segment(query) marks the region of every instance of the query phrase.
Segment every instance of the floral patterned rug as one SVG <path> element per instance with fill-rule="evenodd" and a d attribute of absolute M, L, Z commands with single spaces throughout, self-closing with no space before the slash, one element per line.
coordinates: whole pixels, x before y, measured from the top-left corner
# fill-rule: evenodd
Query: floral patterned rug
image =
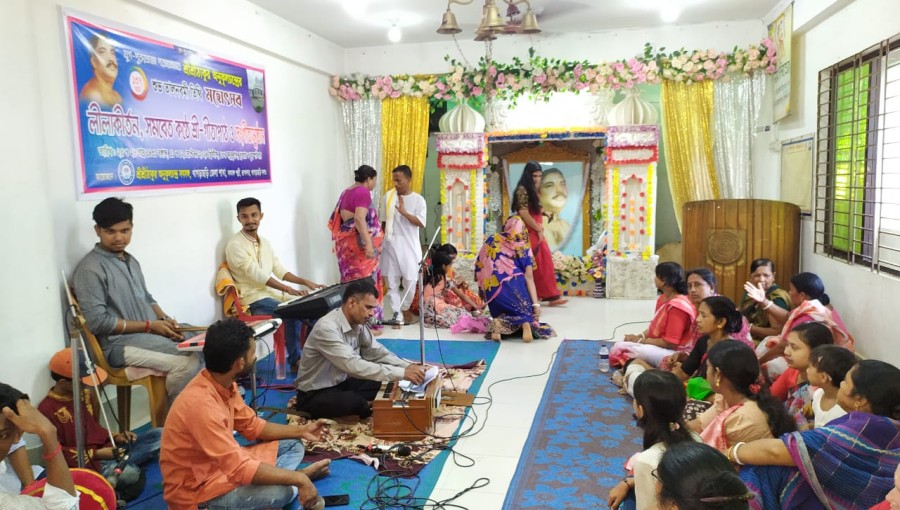
<path fill-rule="evenodd" d="M 374 437 L 371 417 L 353 424 L 334 424 L 330 426 L 330 437 L 324 442 L 308 442 L 304 462 L 313 462 L 327 458 L 331 459 L 350 458 L 372 466 L 380 472 L 388 471 L 395 475 L 406 476 L 414 476 L 443 451 L 442 447 L 455 439 L 455 434 L 465 413 L 465 407 L 452 406 L 441 403 L 435 413 L 435 428 L 432 436 L 417 441 L 407 442 L 386 441 Z M 460 365 L 449 365 L 440 369 L 443 380 L 442 392 L 466 392 L 475 380 L 485 372 L 487 365 L 484 360 L 479 360 Z M 289 423 L 306 423 L 305 417 L 289 416 Z M 367 453 L 365 448 L 371 445 L 378 445 L 384 453 L 377 452 Z M 404 456 L 399 453 L 399 445 L 408 445 L 411 451 Z M 296 396 L 288 402 L 288 407 L 293 408 Z"/>

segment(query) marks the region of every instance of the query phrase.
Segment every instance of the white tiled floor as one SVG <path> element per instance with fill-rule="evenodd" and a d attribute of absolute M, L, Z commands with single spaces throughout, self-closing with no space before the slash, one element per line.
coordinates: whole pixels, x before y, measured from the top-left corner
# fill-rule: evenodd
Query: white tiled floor
<path fill-rule="evenodd" d="M 460 439 L 454 449 L 474 459 L 475 463 L 471 468 L 454 465 L 452 456 L 445 465 L 431 498 L 437 500 L 447 499 L 466 489 L 481 477 L 490 479 L 489 485 L 468 492 L 453 502 L 471 509 L 486 510 L 500 509 L 517 466 L 521 450 L 527 438 L 548 377 L 544 374 L 540 376 L 501 383 L 491 388 L 493 403 L 485 419 L 486 406 L 478 405 L 475 409 L 481 421 L 476 428 L 484 426 L 477 435 Z M 479 392 L 479 397 L 487 397 L 489 388 L 492 383 L 509 378 L 537 374 L 548 370 L 551 357 L 563 339 L 611 339 L 615 326 L 632 321 L 648 321 L 652 314 L 654 301 L 630 301 L 583 298 L 572 298 L 566 306 L 557 308 L 544 307 L 542 320 L 551 324 L 557 332 L 557 337 L 547 340 L 536 340 L 528 345 L 516 339 L 503 342 Z M 385 336 L 418 339 L 419 325 L 409 325 L 398 331 L 389 331 Z M 448 330 L 439 330 L 441 339 L 485 341 L 473 335 L 451 335 Z M 646 324 L 622 326 L 616 333 L 616 339 L 625 333 L 642 331 Z M 434 329 L 426 331 L 425 338 L 434 338 Z M 596 378 L 598 373 L 585 374 L 585 378 Z"/>

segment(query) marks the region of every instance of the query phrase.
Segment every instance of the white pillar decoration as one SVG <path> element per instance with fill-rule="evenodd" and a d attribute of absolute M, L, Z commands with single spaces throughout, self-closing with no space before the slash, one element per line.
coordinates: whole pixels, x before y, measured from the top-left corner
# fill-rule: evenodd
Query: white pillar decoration
<path fill-rule="evenodd" d="M 656 168 L 658 160 L 659 127 L 655 125 L 633 125 L 629 126 L 611 126 L 607 133 L 607 212 L 609 235 L 607 278 L 607 294 L 609 298 L 648 299 L 655 297 L 655 287 L 653 283 L 653 269 L 656 264 L 655 245 L 656 191 Z"/>
<path fill-rule="evenodd" d="M 484 168 L 486 164 L 485 149 L 485 135 L 481 133 L 439 133 L 435 137 L 438 154 L 437 165 L 441 174 L 441 202 L 442 206 L 441 229 L 441 243 L 452 243 L 457 249 L 461 257 L 474 259 L 483 243 L 485 210 L 484 199 Z"/>

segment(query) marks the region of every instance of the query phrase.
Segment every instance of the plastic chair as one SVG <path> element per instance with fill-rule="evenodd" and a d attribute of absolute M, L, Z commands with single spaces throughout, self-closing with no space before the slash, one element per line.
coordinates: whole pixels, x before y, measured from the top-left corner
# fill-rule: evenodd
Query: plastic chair
<path fill-rule="evenodd" d="M 217 270 L 216 285 L 216 291 L 223 299 L 223 313 L 225 317 L 232 317 L 247 323 L 256 321 L 273 319 L 271 315 L 252 315 L 247 313 L 241 303 L 238 291 L 227 263 L 223 262 Z M 283 323 L 273 335 L 275 347 L 276 370 L 282 373 L 285 369 L 286 358 L 285 341 L 285 328 Z"/>
<path fill-rule="evenodd" d="M 80 307 L 73 297 L 73 304 L 75 308 L 75 325 L 81 333 L 94 363 L 108 373 L 108 383 L 116 385 L 120 432 L 130 430 L 131 400 L 131 388 L 136 385 L 143 386 L 148 391 L 151 423 L 154 428 L 163 427 L 168 409 L 168 399 L 165 382 L 165 374 L 157 370 L 140 367 L 132 367 L 116 368 L 110 366 L 95 335 L 88 328 Z"/>

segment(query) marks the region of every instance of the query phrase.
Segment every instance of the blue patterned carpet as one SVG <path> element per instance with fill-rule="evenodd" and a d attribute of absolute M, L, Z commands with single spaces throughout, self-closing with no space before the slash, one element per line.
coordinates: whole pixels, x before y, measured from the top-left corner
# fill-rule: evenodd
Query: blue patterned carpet
<path fill-rule="evenodd" d="M 618 394 L 608 375 L 598 371 L 598 351 L 602 342 L 585 340 L 565 340 L 561 344 L 527 441 L 502 508 L 511 510 L 559 508 L 574 509 L 605 508 L 608 491 L 623 477 L 625 461 L 641 448 L 640 432 L 633 420 L 629 398 Z"/>
<path fill-rule="evenodd" d="M 371 502 L 363 506 L 367 499 L 370 485 L 385 484 L 387 479 L 376 476 L 373 468 L 349 459 L 340 459 L 332 463 L 331 475 L 315 483 L 322 495 L 350 494 L 350 506 L 342 508 L 397 508 L 389 505 L 379 507 Z M 498 351 L 500 344 L 493 342 L 441 341 L 427 340 L 425 352 L 427 361 L 433 363 L 460 364 L 484 358 L 488 365 L 488 370 Z M 402 481 L 408 489 L 399 489 L 396 493 L 409 494 L 425 499 L 433 490 L 450 452 L 440 454 L 420 472 L 418 478 Z M 130 510 L 157 510 L 166 508 L 162 498 L 162 481 L 157 461 L 146 466 L 147 484 L 141 496 L 126 507 Z M 398 355 L 408 359 L 418 359 L 420 346 L 418 340 L 379 339 L 379 342 Z M 282 392 L 271 389 L 261 392 L 258 398 L 260 406 L 285 407 L 294 391 Z M 259 377 L 274 384 L 290 384 L 292 377 L 281 380 L 275 379 L 272 357 L 268 356 L 259 361 L 257 368 Z M 487 372 L 473 382 L 469 392 L 477 394 Z M 263 416 L 271 421 L 285 423 L 286 417 L 283 413 L 273 417 Z M 289 508 L 298 509 L 296 502 Z M 465 427 L 469 424 L 464 420 L 461 426 Z"/>

